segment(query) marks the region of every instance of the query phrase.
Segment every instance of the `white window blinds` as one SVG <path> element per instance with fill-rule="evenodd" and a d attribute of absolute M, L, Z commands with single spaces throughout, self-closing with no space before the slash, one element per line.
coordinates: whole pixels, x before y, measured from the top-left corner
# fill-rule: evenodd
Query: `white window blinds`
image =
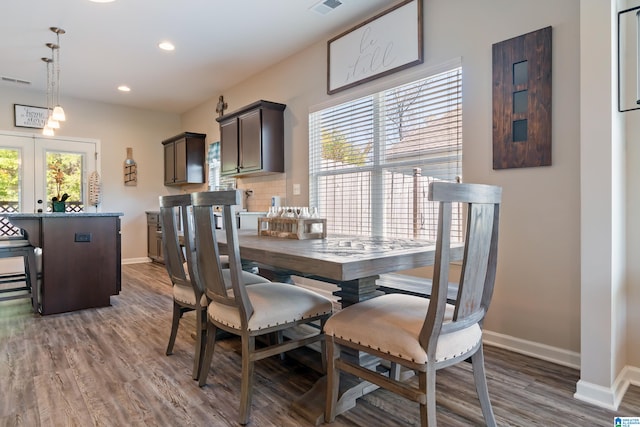
<path fill-rule="evenodd" d="M 436 240 L 437 204 L 427 201 L 428 183 L 437 180 L 455 181 L 460 178 L 462 149 L 461 66 L 456 68 L 319 111 L 311 113 L 309 117 L 310 143 L 310 205 L 317 206 L 322 217 L 327 218 L 328 233 L 356 235 Z M 460 221 L 452 238 L 460 237 Z M 458 211 L 454 218 L 461 217 Z"/>

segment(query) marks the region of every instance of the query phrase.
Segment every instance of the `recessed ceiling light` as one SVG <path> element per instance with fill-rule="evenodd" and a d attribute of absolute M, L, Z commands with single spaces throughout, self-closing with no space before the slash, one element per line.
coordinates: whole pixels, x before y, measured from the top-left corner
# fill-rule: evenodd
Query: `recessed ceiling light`
<path fill-rule="evenodd" d="M 100 3 L 109 3 L 114 1 L 116 0 L 90 0 L 91 2 Z"/>
<path fill-rule="evenodd" d="M 125 85 L 122 85 L 118 87 L 118 90 L 124 92 L 129 92 L 131 91 L 130 87 L 129 87 Z"/>
<path fill-rule="evenodd" d="M 170 51 L 176 50 L 175 49 L 175 47 L 171 42 L 165 41 L 158 43 L 158 47 L 163 50 Z"/>

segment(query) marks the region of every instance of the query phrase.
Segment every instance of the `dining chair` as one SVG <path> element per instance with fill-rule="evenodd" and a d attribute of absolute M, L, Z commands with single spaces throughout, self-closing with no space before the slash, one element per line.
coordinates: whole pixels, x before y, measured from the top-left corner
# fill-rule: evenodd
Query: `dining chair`
<path fill-rule="evenodd" d="M 225 288 L 221 274 L 220 262 L 209 262 L 221 253 L 212 220 L 212 206 L 221 206 L 225 224 L 232 224 L 236 208 L 241 202 L 241 191 L 216 191 L 192 193 L 192 200 L 194 220 L 197 273 L 201 282 L 205 285 L 206 295 L 209 302 L 207 313 L 207 339 L 205 355 L 199 376 L 199 386 L 205 386 L 216 342 L 216 331 L 220 329 L 241 337 L 241 371 L 239 424 L 249 423 L 252 397 L 254 365 L 256 361 L 320 341 L 324 361 L 324 338 L 321 328 L 332 312 L 332 301 L 314 292 L 292 284 L 272 282 L 244 286 L 244 280 L 241 274 L 241 264 L 238 231 L 235 227 L 225 227 L 225 232 L 231 275 L 231 289 Z M 320 326 L 314 325 L 307 334 L 297 330 L 295 337 L 289 339 L 261 340 L 257 345 L 256 338 L 269 334 L 281 337 L 281 332 L 302 324 L 309 324 L 319 322 Z"/>
<path fill-rule="evenodd" d="M 197 275 L 193 272 L 197 267 L 194 260 L 195 252 L 193 237 L 193 222 L 189 210 L 191 203 L 191 196 L 187 194 L 159 196 L 163 251 L 165 266 L 172 283 L 173 299 L 173 311 L 171 331 L 165 355 L 172 355 L 180 320 L 185 312 L 196 311 L 196 338 L 192 378 L 198 380 L 199 367 L 204 353 L 206 326 L 206 313 L 207 302 L 203 287 L 196 281 Z M 242 274 L 246 284 L 250 284 L 269 281 L 263 277 L 243 271 Z M 223 260 L 222 264 L 226 266 L 222 273 L 226 284 L 230 287 L 230 275 L 227 262 Z"/>
<path fill-rule="evenodd" d="M 471 358 L 475 385 L 485 423 L 490 427 L 496 424 L 488 393 L 482 345 L 482 325 L 492 297 L 496 270 L 499 212 L 501 188 L 487 185 L 434 182 L 429 185 L 429 200 L 439 202 L 439 213 L 432 293 L 430 298 L 401 294 L 387 294 L 348 307 L 337 313 L 325 323 L 327 351 L 327 388 L 325 412 L 325 422 L 333 422 L 336 416 L 341 371 L 352 375 L 419 403 L 421 426 L 436 426 L 436 371 Z M 447 291 L 449 280 L 449 265 L 452 258 L 452 221 L 464 227 L 464 249 L 457 296 L 454 304 L 447 304 Z M 386 362 L 391 368 L 382 374 L 349 358 L 349 351 L 366 353 Z M 417 373 L 417 384 L 406 381 L 412 370 Z M 398 367 L 404 367 L 402 374 Z"/>
<path fill-rule="evenodd" d="M 39 295 L 37 283 L 38 279 L 37 259 L 35 249 L 24 236 L 0 236 L 0 258 L 22 258 L 23 271 L 0 274 L 0 301 L 10 300 L 24 298 L 30 298 L 34 313 L 39 313 Z"/>

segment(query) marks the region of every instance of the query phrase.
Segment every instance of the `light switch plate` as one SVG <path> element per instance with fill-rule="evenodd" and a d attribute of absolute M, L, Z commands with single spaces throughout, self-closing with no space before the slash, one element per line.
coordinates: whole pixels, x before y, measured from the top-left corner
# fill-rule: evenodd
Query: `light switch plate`
<path fill-rule="evenodd" d="M 300 195 L 301 193 L 301 189 L 300 184 L 293 184 L 293 195 Z"/>

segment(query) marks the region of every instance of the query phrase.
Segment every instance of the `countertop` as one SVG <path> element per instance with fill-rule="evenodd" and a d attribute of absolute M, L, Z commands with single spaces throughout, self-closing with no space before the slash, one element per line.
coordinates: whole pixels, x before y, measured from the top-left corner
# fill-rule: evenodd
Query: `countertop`
<path fill-rule="evenodd" d="M 81 217 L 103 217 L 124 216 L 123 212 L 82 212 L 78 213 L 52 212 L 48 212 L 46 213 L 0 213 L 0 217 L 13 218 L 22 218 L 26 219 L 33 218 L 50 218 Z"/>

